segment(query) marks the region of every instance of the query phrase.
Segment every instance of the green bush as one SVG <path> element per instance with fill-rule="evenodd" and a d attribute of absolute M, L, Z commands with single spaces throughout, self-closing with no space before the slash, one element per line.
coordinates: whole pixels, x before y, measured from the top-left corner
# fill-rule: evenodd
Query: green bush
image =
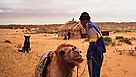
<path fill-rule="evenodd" d="M 129 40 L 131 39 L 125 38 L 124 39 L 125 43 L 130 44 L 131 46 L 132 42 Z"/>
<path fill-rule="evenodd" d="M 117 41 L 119 39 L 123 39 L 125 37 L 121 36 L 116 36 Z"/>
<path fill-rule="evenodd" d="M 112 42 L 112 38 L 110 37 L 104 37 L 103 39 L 105 40 L 103 41 Z"/>
<path fill-rule="evenodd" d="M 112 43 L 112 38 L 108 37 L 104 37 L 103 40 L 104 38 L 104 44 L 108 46 L 109 45 Z"/>
<path fill-rule="evenodd" d="M 107 47 L 108 46 L 111 44 L 107 41 L 104 41 L 104 43 Z"/>
<path fill-rule="evenodd" d="M 120 41 L 128 44 L 132 45 L 132 43 L 129 38 L 122 38 L 124 39 L 120 39 Z"/>
<path fill-rule="evenodd" d="M 116 36 L 116 39 L 120 41 L 121 42 L 122 42 L 132 45 L 132 43 L 129 38 L 125 38 L 122 36 Z"/>

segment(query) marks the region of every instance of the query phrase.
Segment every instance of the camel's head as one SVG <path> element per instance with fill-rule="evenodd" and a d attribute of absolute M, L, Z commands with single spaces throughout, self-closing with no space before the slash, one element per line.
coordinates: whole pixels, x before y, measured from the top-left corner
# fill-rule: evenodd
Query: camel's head
<path fill-rule="evenodd" d="M 75 46 L 68 44 L 61 44 L 57 49 L 55 52 L 56 54 L 62 58 L 63 58 L 63 60 L 69 64 L 75 65 L 74 66 L 79 64 L 79 63 L 83 62 L 84 59 L 83 58 L 81 54 L 83 53 Z"/>

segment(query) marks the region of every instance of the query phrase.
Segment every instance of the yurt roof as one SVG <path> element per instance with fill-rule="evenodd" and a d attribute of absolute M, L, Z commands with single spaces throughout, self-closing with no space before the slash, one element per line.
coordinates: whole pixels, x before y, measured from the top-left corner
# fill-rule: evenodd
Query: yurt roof
<path fill-rule="evenodd" d="M 77 29 L 82 28 L 81 24 L 79 22 L 75 21 L 69 21 L 66 23 L 61 27 L 59 28 L 62 29 Z"/>

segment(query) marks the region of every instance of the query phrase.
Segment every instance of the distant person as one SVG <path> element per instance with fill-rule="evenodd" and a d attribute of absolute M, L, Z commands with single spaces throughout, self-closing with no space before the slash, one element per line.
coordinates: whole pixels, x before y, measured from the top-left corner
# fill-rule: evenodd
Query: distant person
<path fill-rule="evenodd" d="M 62 40 L 67 40 L 67 35 L 65 30 L 64 35 L 64 39 Z"/>
<path fill-rule="evenodd" d="M 68 36 L 67 34 L 68 38 L 68 40 L 71 38 L 71 36 L 70 38 L 71 34 L 69 30 L 68 32 Z"/>
<path fill-rule="evenodd" d="M 87 34 L 87 39 L 84 40 L 88 42 L 89 42 L 89 46 L 88 48 L 86 58 L 87 56 L 88 68 L 90 77 L 100 77 L 101 65 L 102 67 L 103 59 L 103 53 L 107 52 L 106 51 L 103 38 L 99 28 L 98 27 L 98 26 L 90 21 L 90 17 L 88 13 L 87 12 L 83 12 L 80 17 L 79 20 L 80 20 L 82 25 L 85 29 Z"/>

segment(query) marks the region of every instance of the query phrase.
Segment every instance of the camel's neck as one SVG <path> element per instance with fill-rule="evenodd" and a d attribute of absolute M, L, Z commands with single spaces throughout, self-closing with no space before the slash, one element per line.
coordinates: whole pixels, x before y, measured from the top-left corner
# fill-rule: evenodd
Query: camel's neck
<path fill-rule="evenodd" d="M 64 61 L 63 58 L 62 58 L 59 56 L 60 57 L 57 56 L 53 57 L 52 61 L 49 68 L 51 68 L 47 70 L 50 70 L 50 74 L 48 73 L 50 76 L 46 76 L 49 77 L 72 77 L 72 73 L 74 66 L 72 66 Z"/>
<path fill-rule="evenodd" d="M 74 66 L 71 65 L 66 62 L 65 61 L 64 59 L 60 57 L 60 59 L 59 57 L 57 63 L 58 61 L 58 67 L 62 69 L 59 70 L 61 70 L 63 77 L 72 77 L 72 73 Z"/>

